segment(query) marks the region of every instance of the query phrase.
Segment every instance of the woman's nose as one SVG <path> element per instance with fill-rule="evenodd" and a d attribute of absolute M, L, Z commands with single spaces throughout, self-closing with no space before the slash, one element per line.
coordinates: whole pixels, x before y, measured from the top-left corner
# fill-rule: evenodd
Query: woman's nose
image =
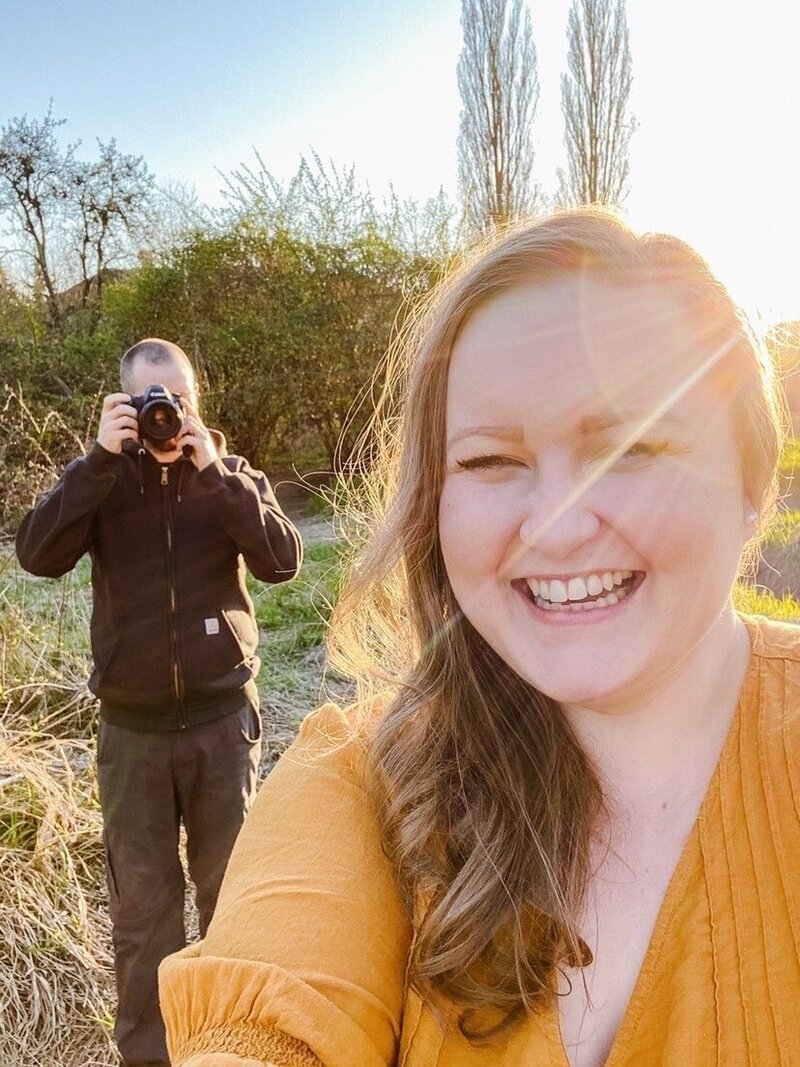
<path fill-rule="evenodd" d="M 522 542 L 528 547 L 535 548 L 541 556 L 549 556 L 556 559 L 566 558 L 594 539 L 600 530 L 601 520 L 591 506 L 589 499 L 588 486 L 573 480 L 569 481 L 562 478 L 541 479 L 529 496 L 525 514 L 520 526 L 519 535 Z"/>

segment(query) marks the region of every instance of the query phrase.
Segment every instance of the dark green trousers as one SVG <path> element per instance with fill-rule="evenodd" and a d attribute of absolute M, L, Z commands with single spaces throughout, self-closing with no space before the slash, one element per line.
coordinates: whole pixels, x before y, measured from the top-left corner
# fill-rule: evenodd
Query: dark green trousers
<path fill-rule="evenodd" d="M 185 946 L 184 913 L 185 882 L 178 851 L 180 821 L 186 828 L 189 873 L 195 885 L 201 937 L 210 922 L 231 850 L 254 795 L 261 748 L 261 719 L 249 703 L 238 712 L 181 731 L 139 732 L 99 722 L 97 759 L 118 1002 L 114 1036 L 126 1067 L 138 1064 L 168 1064 L 165 1033 L 158 1005 L 157 968 L 163 957 Z"/>

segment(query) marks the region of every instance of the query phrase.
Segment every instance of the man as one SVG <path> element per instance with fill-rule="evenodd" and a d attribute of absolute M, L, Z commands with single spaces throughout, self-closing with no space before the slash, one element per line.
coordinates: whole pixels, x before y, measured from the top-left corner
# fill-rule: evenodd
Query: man
<path fill-rule="evenodd" d="M 278 506 L 267 478 L 240 457 L 225 455 L 223 435 L 206 427 L 200 417 L 194 370 L 183 350 L 170 342 L 150 337 L 131 347 L 121 359 L 121 390 L 104 399 L 97 440 L 87 455 L 70 463 L 53 489 L 24 518 L 15 540 L 21 565 L 34 574 L 56 578 L 70 570 L 87 550 L 91 556 L 93 597 L 91 634 L 94 668 L 89 685 L 100 701 L 97 759 L 118 997 L 115 1035 L 125 1067 L 169 1063 L 157 996 L 157 968 L 161 959 L 184 945 L 184 880 L 178 854 L 180 820 L 186 827 L 189 871 L 196 886 L 201 936 L 209 925 L 230 851 L 254 794 L 261 744 L 261 726 L 256 685 L 258 629 L 245 582 L 245 569 L 264 582 L 282 582 L 296 575 L 301 559 L 300 536 Z M 151 405 L 151 386 L 164 386 Z"/>

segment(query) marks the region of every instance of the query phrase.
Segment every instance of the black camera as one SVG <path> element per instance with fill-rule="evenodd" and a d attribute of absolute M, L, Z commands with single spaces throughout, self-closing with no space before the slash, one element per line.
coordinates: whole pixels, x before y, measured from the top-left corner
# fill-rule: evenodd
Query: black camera
<path fill-rule="evenodd" d="M 130 403 L 137 410 L 140 436 L 155 441 L 166 441 L 176 436 L 180 431 L 184 417 L 180 397 L 169 392 L 163 385 L 155 384 L 149 386 L 141 396 L 132 397 Z"/>

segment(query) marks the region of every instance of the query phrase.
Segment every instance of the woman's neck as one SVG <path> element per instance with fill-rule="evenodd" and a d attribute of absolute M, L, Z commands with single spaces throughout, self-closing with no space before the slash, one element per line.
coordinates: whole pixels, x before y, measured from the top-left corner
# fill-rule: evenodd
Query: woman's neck
<path fill-rule="evenodd" d="M 716 763 L 737 706 L 750 655 L 750 642 L 746 627 L 732 610 L 726 612 L 676 669 L 658 679 L 658 685 L 640 693 L 626 704 L 604 709 L 569 705 L 563 711 L 598 773 L 608 804 L 626 810 L 659 811 L 670 797 L 670 806 L 678 801 L 684 789 L 694 794 L 698 779 L 708 779 Z"/>

